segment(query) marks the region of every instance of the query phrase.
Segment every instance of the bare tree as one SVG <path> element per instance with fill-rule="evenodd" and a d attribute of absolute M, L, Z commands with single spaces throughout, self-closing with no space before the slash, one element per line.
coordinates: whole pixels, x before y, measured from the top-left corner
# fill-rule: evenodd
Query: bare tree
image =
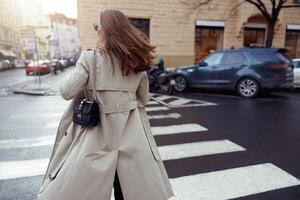
<path fill-rule="evenodd" d="M 272 46 L 275 27 L 279 15 L 282 9 L 289 8 L 293 8 L 297 7 L 300 8 L 300 4 L 292 4 L 288 3 L 288 0 L 241 0 L 238 4 L 233 6 L 234 10 L 235 9 L 244 3 L 249 3 L 253 5 L 258 9 L 268 22 L 267 27 L 267 36 L 265 44 L 266 47 L 270 47 Z M 195 11 L 200 9 L 200 8 L 204 6 L 208 6 L 209 8 L 210 4 L 215 0 L 181 0 L 182 3 L 186 5 L 190 6 L 191 11 Z M 269 11 L 267 8 L 266 1 L 269 1 L 271 4 L 271 8 Z"/>

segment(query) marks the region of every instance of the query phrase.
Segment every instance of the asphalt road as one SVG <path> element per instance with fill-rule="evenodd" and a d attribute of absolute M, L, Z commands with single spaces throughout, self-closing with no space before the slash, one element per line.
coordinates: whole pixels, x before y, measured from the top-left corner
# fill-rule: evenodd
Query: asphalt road
<path fill-rule="evenodd" d="M 184 200 L 219 199 L 264 200 L 300 200 L 300 144 L 299 120 L 300 116 L 300 92 L 280 91 L 253 99 L 242 99 L 230 93 L 192 91 L 184 94 L 174 94 L 179 97 L 160 95 L 154 95 L 147 106 L 147 110 L 154 135 L 176 195 Z M 33 200 L 40 186 L 51 151 L 56 129 L 60 118 L 68 102 L 63 100 L 58 96 L 37 96 L 12 95 L 0 97 L 0 200 Z"/>

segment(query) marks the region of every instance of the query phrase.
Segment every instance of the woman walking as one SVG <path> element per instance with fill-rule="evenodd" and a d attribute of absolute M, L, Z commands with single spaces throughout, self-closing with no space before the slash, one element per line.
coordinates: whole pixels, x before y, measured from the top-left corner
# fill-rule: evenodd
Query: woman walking
<path fill-rule="evenodd" d="M 38 200 L 110 200 L 113 185 L 115 185 L 116 200 L 122 199 L 129 200 L 168 200 L 173 194 L 169 180 L 153 137 L 145 109 L 148 99 L 148 80 L 146 72 L 153 63 L 154 47 L 149 44 L 146 36 L 132 26 L 128 18 L 121 12 L 117 10 L 106 10 L 100 13 L 100 20 L 95 26 L 99 36 L 99 49 L 90 49 L 83 51 L 71 75 L 64 79 L 60 87 L 60 95 L 65 99 L 71 101 L 60 122 L 51 158 L 38 195 Z M 94 127 L 80 126 L 72 121 L 74 103 L 84 90 L 85 85 L 87 89 L 87 96 L 94 96 L 100 108 L 100 123 Z"/>

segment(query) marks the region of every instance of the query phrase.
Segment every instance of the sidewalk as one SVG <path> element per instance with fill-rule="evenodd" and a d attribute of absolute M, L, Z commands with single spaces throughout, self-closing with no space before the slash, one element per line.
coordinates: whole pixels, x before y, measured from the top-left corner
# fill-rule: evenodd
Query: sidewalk
<path fill-rule="evenodd" d="M 60 81 L 72 71 L 73 67 L 70 67 L 66 69 L 65 68 L 64 72 L 60 72 L 56 75 L 50 74 L 40 77 L 41 79 L 41 84 L 39 84 L 38 79 L 34 79 L 20 83 L 17 84 L 10 87 L 10 91 L 15 94 L 37 95 L 57 95 L 59 87 Z"/>
<path fill-rule="evenodd" d="M 25 83 L 19 84 L 11 88 L 13 93 L 18 94 L 36 95 L 44 95 L 48 94 L 52 91 L 51 88 L 49 84 L 42 84 L 31 82 L 27 82 Z"/>

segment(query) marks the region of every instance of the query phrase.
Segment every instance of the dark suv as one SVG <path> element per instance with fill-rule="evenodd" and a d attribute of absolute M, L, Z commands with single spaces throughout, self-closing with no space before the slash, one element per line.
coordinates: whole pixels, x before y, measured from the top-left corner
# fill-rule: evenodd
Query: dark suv
<path fill-rule="evenodd" d="M 189 87 L 208 88 L 219 89 L 217 88 L 236 90 L 240 96 L 250 98 L 256 96 L 260 90 L 264 89 L 267 90 L 284 87 L 291 87 L 293 84 L 293 62 L 287 54 L 287 50 L 278 48 L 243 48 L 234 50 L 218 51 L 208 55 L 199 62 L 193 65 L 180 67 L 175 69 L 176 74 L 175 79 L 175 90 L 179 92 L 185 91 Z"/>

